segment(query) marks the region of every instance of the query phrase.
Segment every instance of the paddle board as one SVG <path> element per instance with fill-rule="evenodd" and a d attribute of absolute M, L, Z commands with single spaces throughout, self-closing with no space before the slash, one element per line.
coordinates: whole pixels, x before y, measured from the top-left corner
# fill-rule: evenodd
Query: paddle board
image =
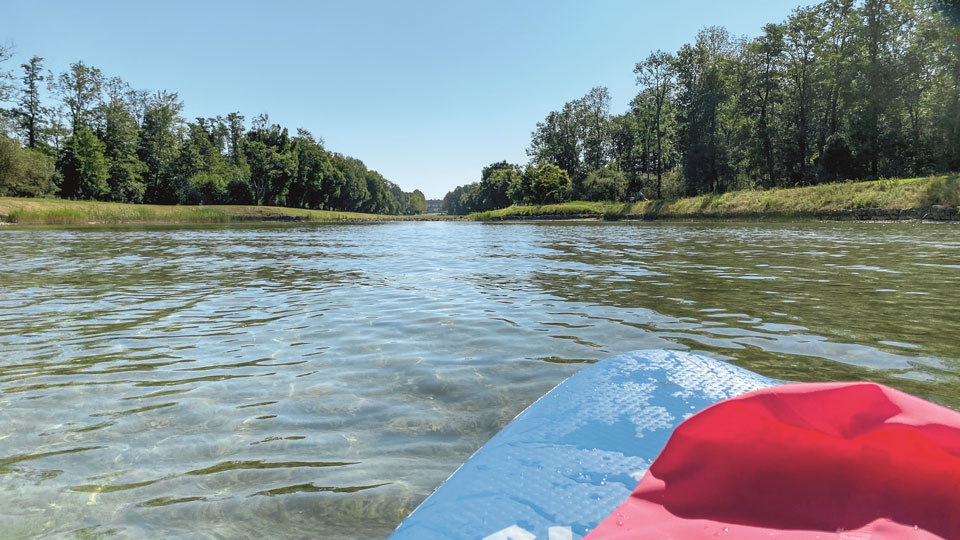
<path fill-rule="evenodd" d="M 584 368 L 535 402 L 482 447 L 404 521 L 388 539 L 579 540 L 616 509 L 627 498 L 666 443 L 673 429 L 688 417 L 713 403 L 779 382 L 715 359 L 682 351 L 650 350 L 632 352 L 608 358 Z"/>

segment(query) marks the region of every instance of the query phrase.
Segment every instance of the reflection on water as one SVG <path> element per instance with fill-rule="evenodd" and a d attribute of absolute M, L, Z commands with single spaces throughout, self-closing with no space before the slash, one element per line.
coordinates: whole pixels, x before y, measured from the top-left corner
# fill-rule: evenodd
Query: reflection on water
<path fill-rule="evenodd" d="M 959 408 L 957 366 L 960 355 L 960 237 L 952 226 L 829 224 L 780 225 L 522 224 L 397 223 L 393 224 L 0 231 L 0 483 L 4 538 L 55 535 L 154 537 L 175 535 L 368 538 L 384 536 L 465 458 L 528 404 L 587 362 L 636 348 L 678 348 L 702 351 L 784 380 L 871 379 Z"/>

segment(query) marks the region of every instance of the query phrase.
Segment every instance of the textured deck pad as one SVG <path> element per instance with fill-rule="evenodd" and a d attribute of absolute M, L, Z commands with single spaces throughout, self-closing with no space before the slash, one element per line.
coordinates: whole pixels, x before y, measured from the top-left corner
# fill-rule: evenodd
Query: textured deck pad
<path fill-rule="evenodd" d="M 582 537 L 622 504 L 665 444 L 674 427 L 692 414 L 720 400 L 778 383 L 772 380 L 721 361 L 679 351 L 636 351 L 605 359 L 578 372 L 529 407 L 471 457 L 397 528 L 390 539 L 574 540 Z"/>

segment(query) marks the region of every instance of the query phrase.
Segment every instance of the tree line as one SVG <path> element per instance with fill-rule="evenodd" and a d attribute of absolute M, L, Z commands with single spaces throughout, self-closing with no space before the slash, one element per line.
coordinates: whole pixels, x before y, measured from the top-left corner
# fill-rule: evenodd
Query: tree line
<path fill-rule="evenodd" d="M 326 150 L 323 140 L 300 128 L 294 135 L 262 114 L 252 119 L 248 130 L 243 116 L 238 112 L 186 122 L 182 117 L 183 103 L 174 92 L 137 90 L 118 77 L 107 77 L 98 69 L 79 61 L 59 75 L 43 69 L 43 58 L 34 56 L 21 65 L 19 75 L 0 69 L 0 102 L 10 106 L 0 109 L 0 196 L 58 197 L 137 203 L 180 204 L 252 204 L 388 214 L 425 212 L 425 197 L 418 189 L 409 194 L 357 159 Z M 12 46 L 0 46 L 0 66 L 12 57 Z M 53 95 L 54 101 L 45 100 L 45 94 Z"/>
<path fill-rule="evenodd" d="M 675 54 L 656 50 L 634 68 L 639 91 L 622 115 L 611 114 L 609 91 L 602 86 L 548 114 L 532 133 L 527 168 L 500 163 L 484 169 L 480 182 L 459 187 L 443 199 L 450 213 L 463 213 L 546 200 L 621 200 L 689 196 L 739 189 L 769 189 L 839 181 L 918 176 L 960 170 L 960 8 L 949 0 L 827 0 L 815 5 L 796 9 L 784 22 L 766 25 L 757 38 L 735 37 L 722 27 L 705 27 Z M 534 178 L 549 165 L 568 175 L 569 184 L 561 194 L 553 190 L 545 199 L 533 193 Z M 488 174 L 490 167 L 511 173 Z"/>

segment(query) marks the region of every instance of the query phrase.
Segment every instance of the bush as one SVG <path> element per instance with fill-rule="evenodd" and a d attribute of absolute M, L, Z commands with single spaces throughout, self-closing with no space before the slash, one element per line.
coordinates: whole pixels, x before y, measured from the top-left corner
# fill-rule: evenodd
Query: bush
<path fill-rule="evenodd" d="M 960 206 L 960 176 L 956 175 L 946 177 L 940 177 L 930 180 L 926 187 L 923 197 L 924 203 L 928 206 L 936 205 L 953 206 Z"/>
<path fill-rule="evenodd" d="M 30 149 L 21 148 L 16 140 L 6 137 L 0 136 L 0 196 L 33 197 L 42 197 L 53 196 L 57 189 L 55 181 L 56 170 L 53 159 L 39 151 Z"/>
<path fill-rule="evenodd" d="M 230 197 L 230 186 L 227 181 L 223 176 L 213 173 L 199 173 L 190 178 L 185 187 L 181 199 L 185 204 L 221 204 L 227 201 Z"/>
<path fill-rule="evenodd" d="M 613 201 L 620 202 L 625 200 L 627 192 L 628 183 L 624 174 L 620 171 L 605 168 L 594 171 L 590 173 L 583 183 L 583 196 L 585 200 L 594 201 Z"/>

